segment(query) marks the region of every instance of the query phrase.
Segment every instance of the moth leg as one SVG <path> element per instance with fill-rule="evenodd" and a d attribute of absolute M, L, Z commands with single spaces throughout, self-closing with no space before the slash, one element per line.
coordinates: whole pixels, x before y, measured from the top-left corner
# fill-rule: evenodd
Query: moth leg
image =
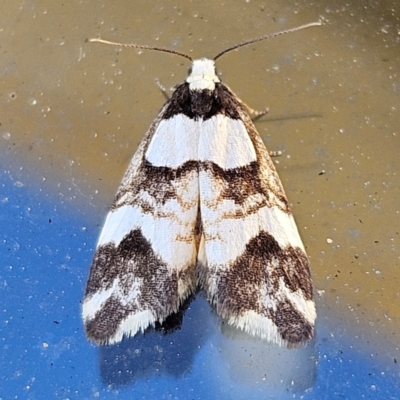
<path fill-rule="evenodd" d="M 269 112 L 269 108 L 267 106 L 265 109 L 261 110 L 256 110 L 252 108 L 240 99 L 238 97 L 239 102 L 245 107 L 252 118 L 251 118 L 253 122 L 257 120 L 265 115 Z"/>
<path fill-rule="evenodd" d="M 157 85 L 162 93 L 166 100 L 170 100 L 170 97 L 169 92 L 173 92 L 175 89 L 175 87 L 172 87 L 168 89 L 162 84 L 158 78 L 156 78 L 155 81 Z"/>
<path fill-rule="evenodd" d="M 265 109 L 261 110 L 256 110 L 248 106 L 247 104 L 243 103 L 243 105 L 247 108 L 248 112 L 251 116 L 253 116 L 252 120 L 254 121 L 260 118 L 265 115 L 269 112 L 269 108 L 267 106 Z"/>
<path fill-rule="evenodd" d="M 240 104 L 247 109 L 248 113 L 254 116 L 254 117 L 250 119 L 254 122 L 269 112 L 269 108 L 268 107 L 263 110 L 255 110 L 247 105 L 247 104 L 240 99 L 241 98 L 236 97 Z M 269 156 L 272 157 L 277 157 L 281 155 L 282 155 L 282 151 L 269 151 Z"/>
<path fill-rule="evenodd" d="M 257 120 L 268 113 L 269 111 L 269 107 L 264 108 L 266 109 L 260 110 L 256 110 L 252 108 L 248 105 L 242 100 L 237 96 L 235 94 L 235 99 L 245 108 L 250 116 L 252 116 L 251 120 L 254 122 L 256 120 Z M 226 87 L 230 90 L 230 89 L 227 85 Z"/>
<path fill-rule="evenodd" d="M 275 151 L 269 151 L 269 156 L 272 157 L 277 157 L 282 155 L 282 151 L 278 151 L 279 150 Z"/>

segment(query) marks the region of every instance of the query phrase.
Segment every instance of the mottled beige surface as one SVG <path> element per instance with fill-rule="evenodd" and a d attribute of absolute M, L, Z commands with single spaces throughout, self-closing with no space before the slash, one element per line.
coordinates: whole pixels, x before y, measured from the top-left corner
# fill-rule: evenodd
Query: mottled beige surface
<path fill-rule="evenodd" d="M 311 260 L 316 289 L 322 291 L 317 298 L 320 324 L 331 325 L 332 336 L 345 331 L 355 346 L 371 353 L 379 346 L 378 356 L 390 363 L 399 355 L 400 324 L 399 267 L 399 146 L 400 62 L 399 7 L 396 1 L 381 2 L 382 7 L 360 2 L 315 2 L 257 1 L 195 2 L 135 1 L 94 2 L 16 1 L 7 0 L 1 10 L 1 100 L 0 152 L 11 161 L 9 169 L 18 171 L 21 184 L 30 184 L 36 176 L 38 186 L 57 201 L 70 202 L 89 223 L 101 223 L 125 169 L 139 141 L 164 101 L 155 81 L 156 77 L 167 87 L 182 81 L 189 66 L 185 59 L 155 52 L 143 52 L 84 42 L 91 37 L 172 48 L 196 57 L 213 56 L 223 49 L 243 40 L 324 18 L 326 25 L 243 48 L 218 60 L 222 80 L 253 108 L 271 107 L 269 116 L 256 124 L 269 149 L 285 151 L 277 165 Z"/>

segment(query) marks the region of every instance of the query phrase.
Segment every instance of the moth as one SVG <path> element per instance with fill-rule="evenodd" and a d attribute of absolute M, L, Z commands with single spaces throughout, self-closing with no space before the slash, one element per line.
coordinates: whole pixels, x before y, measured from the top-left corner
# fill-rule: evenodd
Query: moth
<path fill-rule="evenodd" d="M 316 314 L 309 262 L 282 185 L 269 154 L 253 123 L 246 106 L 217 76 L 214 62 L 224 54 L 239 47 L 286 33 L 319 25 L 319 22 L 250 40 L 225 50 L 212 59 L 192 60 L 190 56 L 171 50 L 135 45 L 123 45 L 98 39 L 90 40 L 122 46 L 162 51 L 185 57 L 193 63 L 186 81 L 177 86 L 170 98 L 162 107 L 140 144 L 122 180 L 99 237 L 84 295 L 82 312 L 87 338 L 98 344 L 113 344 L 164 321 L 169 315 L 177 311 L 186 298 L 200 286 L 216 311 L 227 323 L 263 339 L 290 347 L 306 343 L 313 337 Z"/>

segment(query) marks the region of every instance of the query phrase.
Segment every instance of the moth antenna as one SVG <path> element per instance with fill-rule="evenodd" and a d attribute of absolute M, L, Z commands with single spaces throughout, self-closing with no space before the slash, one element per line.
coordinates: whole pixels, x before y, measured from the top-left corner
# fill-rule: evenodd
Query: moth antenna
<path fill-rule="evenodd" d="M 149 46 L 132 44 L 126 44 L 108 41 L 106 40 L 95 38 L 91 38 L 93 39 L 89 39 L 89 42 L 97 42 L 116 46 L 133 48 L 151 50 L 163 52 L 172 54 L 180 56 L 185 58 L 191 61 L 193 61 L 193 60 L 190 56 L 180 52 L 173 50 L 168 49 Z"/>
<path fill-rule="evenodd" d="M 322 21 L 317 21 L 319 22 L 315 22 L 303 25 L 290 29 L 265 35 L 262 36 L 254 39 L 251 39 L 233 46 L 226 49 L 215 56 L 213 60 L 215 61 L 223 55 L 236 49 L 250 44 L 264 40 L 273 38 L 282 35 L 309 28 L 310 27 L 318 26 L 322 25 Z"/>

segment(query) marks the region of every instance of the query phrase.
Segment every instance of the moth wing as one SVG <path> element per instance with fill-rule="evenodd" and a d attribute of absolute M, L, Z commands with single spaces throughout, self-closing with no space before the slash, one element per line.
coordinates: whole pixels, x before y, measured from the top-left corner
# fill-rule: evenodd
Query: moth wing
<path fill-rule="evenodd" d="M 198 182 L 198 165 L 189 159 L 185 159 L 185 154 L 179 147 L 179 135 L 187 128 L 186 121 L 179 120 L 179 116 L 166 119 L 164 117 L 168 109 L 174 101 L 173 97 L 167 102 L 143 139 L 128 168 L 117 192 L 116 197 L 102 229 L 93 260 L 83 302 L 83 318 L 88 339 L 101 344 L 119 342 L 125 336 L 132 336 L 157 322 L 161 322 L 170 314 L 178 310 L 180 304 L 186 299 L 196 286 L 195 269 L 197 252 Z M 190 136 L 190 131 L 184 133 Z"/>
<path fill-rule="evenodd" d="M 199 147 L 199 154 L 202 161 L 199 175 L 200 189 L 200 206 L 202 233 L 199 254 L 200 278 L 211 303 L 215 305 L 217 313 L 229 323 L 249 333 L 282 345 L 294 346 L 311 340 L 316 315 L 308 260 L 281 183 L 267 150 L 240 100 L 226 88 L 229 101 L 238 111 L 238 118 L 217 114 L 204 124 Z"/>

